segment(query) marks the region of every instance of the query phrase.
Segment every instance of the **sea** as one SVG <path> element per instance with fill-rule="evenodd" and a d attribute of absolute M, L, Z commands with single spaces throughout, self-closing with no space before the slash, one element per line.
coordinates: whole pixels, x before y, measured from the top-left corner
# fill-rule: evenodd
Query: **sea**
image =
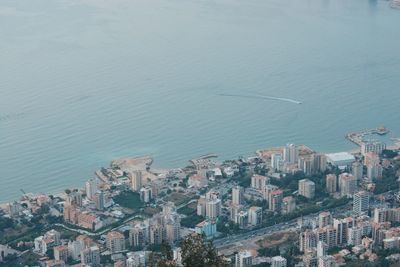
<path fill-rule="evenodd" d="M 186 166 L 191 158 L 215 152 L 221 160 L 253 155 L 257 149 L 280 146 L 290 143 L 305 144 L 320 152 L 338 152 L 354 149 L 354 145 L 344 138 L 346 133 L 385 125 L 394 137 L 400 134 L 400 10 L 391 8 L 388 1 L 372 0 L 83 0 L 0 0 L 0 203 L 18 199 L 23 192 L 54 194 L 69 188 L 81 187 L 99 167 L 107 167 L 112 159 L 146 155 L 153 157 L 155 168 L 174 168 Z"/>

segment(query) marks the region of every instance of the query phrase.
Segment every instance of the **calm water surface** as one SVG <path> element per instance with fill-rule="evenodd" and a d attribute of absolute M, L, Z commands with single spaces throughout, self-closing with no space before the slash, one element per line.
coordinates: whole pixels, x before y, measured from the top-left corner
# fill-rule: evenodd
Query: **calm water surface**
<path fill-rule="evenodd" d="M 151 155 L 155 160 L 156 167 L 177 167 L 185 165 L 190 158 L 212 152 L 227 158 L 249 155 L 259 148 L 282 145 L 288 142 L 305 143 L 320 151 L 340 151 L 354 147 L 344 139 L 345 132 L 384 125 L 400 135 L 399 113 L 400 85 L 400 11 L 389 8 L 388 1 L 358 0 L 203 0 L 37 0 L 0 0 L 0 202 L 19 197 L 19 189 L 35 192 L 55 193 L 69 187 L 82 185 L 99 167 L 108 165 L 110 160 L 126 156 Z M 304 103 L 298 104 L 270 99 L 262 96 L 288 98 Z M 244 96 L 229 97 L 225 94 Z"/>

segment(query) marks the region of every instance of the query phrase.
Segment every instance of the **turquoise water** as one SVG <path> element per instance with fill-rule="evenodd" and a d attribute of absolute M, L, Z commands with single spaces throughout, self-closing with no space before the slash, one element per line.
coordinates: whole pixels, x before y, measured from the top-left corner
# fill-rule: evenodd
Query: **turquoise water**
<path fill-rule="evenodd" d="M 208 153 L 218 153 L 223 159 L 251 154 L 257 149 L 293 142 L 307 144 L 315 149 L 328 152 L 354 148 L 344 137 L 346 132 L 385 125 L 395 133 L 400 133 L 399 117 L 400 79 L 400 11 L 389 8 L 388 1 L 348 0 L 249 0 L 118 0 L 114 1 L 98 0 L 0 0 L 0 172 L 0 202 L 18 197 L 20 187 L 26 191 L 53 193 L 69 187 L 82 185 L 99 167 L 108 165 L 110 160 L 126 156 L 147 155 L 154 157 L 156 167 L 183 167 L 190 158 Z M 302 103 L 275 100 L 270 97 L 293 99 Z M 227 97 L 228 93 L 245 97 Z"/>

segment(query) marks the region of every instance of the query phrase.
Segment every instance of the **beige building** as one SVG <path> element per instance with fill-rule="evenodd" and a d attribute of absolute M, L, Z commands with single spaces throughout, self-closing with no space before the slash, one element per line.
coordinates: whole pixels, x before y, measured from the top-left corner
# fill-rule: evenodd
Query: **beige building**
<path fill-rule="evenodd" d="M 337 176 L 334 174 L 329 174 L 327 175 L 326 176 L 326 191 L 331 194 L 337 192 Z"/>
<path fill-rule="evenodd" d="M 121 252 L 125 250 L 125 238 L 123 234 L 119 232 L 115 231 L 110 231 L 106 236 L 106 243 L 107 247 L 111 252 L 112 253 L 116 253 Z"/>
<path fill-rule="evenodd" d="M 352 197 L 352 196 L 357 190 L 357 178 L 351 174 L 347 173 L 343 173 L 339 175 L 339 188 L 341 196 L 344 197 L 342 196 Z"/>
<path fill-rule="evenodd" d="M 100 251 L 99 247 L 95 246 L 93 246 L 82 250 L 81 255 L 81 263 L 84 265 L 95 267 L 101 266 L 100 265 Z"/>
<path fill-rule="evenodd" d="M 54 259 L 57 260 L 61 260 L 67 263 L 69 255 L 68 248 L 67 246 L 57 246 L 53 248 L 54 254 Z"/>
<path fill-rule="evenodd" d="M 239 186 L 236 186 L 232 188 L 232 205 L 238 205 L 242 204 L 243 200 L 243 188 Z"/>
<path fill-rule="evenodd" d="M 355 176 L 358 181 L 361 181 L 363 177 L 363 166 L 361 162 L 357 161 L 352 164 L 352 175 Z"/>
<path fill-rule="evenodd" d="M 269 209 L 272 211 L 276 212 L 280 212 L 282 207 L 283 191 L 279 189 L 272 191 L 270 195 L 269 196 L 268 205 L 269 203 Z"/>
<path fill-rule="evenodd" d="M 310 180 L 306 179 L 303 179 L 299 181 L 299 195 L 301 195 L 305 197 L 310 199 L 314 198 L 315 194 L 315 183 Z"/>
<path fill-rule="evenodd" d="M 332 216 L 330 212 L 320 212 L 318 218 L 319 227 L 322 228 L 328 226 L 332 224 Z"/>
<path fill-rule="evenodd" d="M 261 190 L 262 189 L 268 184 L 268 177 L 260 175 L 256 175 L 256 174 L 252 176 L 251 181 L 251 187 L 257 189 Z"/>
<path fill-rule="evenodd" d="M 131 181 L 132 191 L 139 192 L 142 186 L 142 172 L 137 170 L 138 171 L 134 171 L 131 173 L 129 173 L 128 177 L 129 177 Z"/>

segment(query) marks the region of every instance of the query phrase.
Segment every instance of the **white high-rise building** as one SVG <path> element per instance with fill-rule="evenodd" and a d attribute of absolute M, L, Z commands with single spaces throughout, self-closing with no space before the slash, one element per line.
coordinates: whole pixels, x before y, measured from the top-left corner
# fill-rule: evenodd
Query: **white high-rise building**
<path fill-rule="evenodd" d="M 348 229 L 347 243 L 350 245 L 356 246 L 361 244 L 363 235 L 363 229 L 360 227 L 353 227 Z"/>
<path fill-rule="evenodd" d="M 318 259 L 318 267 L 336 267 L 336 262 L 334 257 L 330 255 L 326 255 L 319 258 Z"/>
<path fill-rule="evenodd" d="M 252 176 L 251 181 L 251 187 L 257 189 L 262 190 L 268 183 L 268 177 L 256 174 Z"/>
<path fill-rule="evenodd" d="M 367 165 L 367 177 L 369 181 L 372 181 L 377 179 L 381 179 L 383 174 L 383 169 L 382 165 L 378 163 L 379 164 L 373 164 L 371 163 Z"/>
<path fill-rule="evenodd" d="M 297 163 L 298 161 L 299 152 L 295 144 L 287 144 L 284 149 L 284 150 L 283 156 L 284 162 L 288 163 L 293 164 Z"/>
<path fill-rule="evenodd" d="M 99 188 L 99 182 L 97 178 L 91 178 L 86 182 L 85 187 L 86 195 L 88 199 L 93 200 L 95 195 Z"/>
<path fill-rule="evenodd" d="M 363 166 L 361 162 L 357 161 L 352 164 L 352 175 L 355 176 L 358 181 L 361 181 L 363 176 Z"/>
<path fill-rule="evenodd" d="M 283 162 L 283 155 L 279 153 L 275 153 L 271 155 L 271 168 L 277 170 L 277 171 L 281 171 Z"/>
<path fill-rule="evenodd" d="M 148 251 L 137 251 L 133 252 L 128 252 L 127 254 L 126 267 L 132 267 L 143 266 L 147 266 L 147 259 L 149 258 Z"/>
<path fill-rule="evenodd" d="M 271 258 L 271 267 L 286 267 L 287 265 L 287 261 L 284 257 L 280 256 L 276 256 Z"/>
<path fill-rule="evenodd" d="M 322 241 L 318 241 L 317 246 L 317 257 L 321 257 L 326 255 L 327 253 L 328 246 Z"/>
<path fill-rule="evenodd" d="M 105 192 L 98 190 L 93 197 L 96 205 L 96 209 L 99 210 L 104 210 L 105 207 L 106 197 L 104 193 Z"/>
<path fill-rule="evenodd" d="M 269 196 L 268 202 L 269 208 L 269 210 L 276 212 L 281 212 L 282 206 L 283 195 L 283 191 L 279 189 L 272 191 Z"/>
<path fill-rule="evenodd" d="M 248 213 L 248 223 L 253 226 L 256 226 L 261 224 L 262 222 L 262 208 L 260 207 L 250 207 Z"/>
<path fill-rule="evenodd" d="M 219 199 L 208 199 L 206 203 L 206 217 L 208 217 L 210 219 L 216 219 L 221 213 L 221 200 Z"/>
<path fill-rule="evenodd" d="M 313 162 L 314 160 L 313 166 L 314 164 L 314 171 L 319 172 L 323 172 L 325 171 L 327 166 L 327 162 L 326 155 L 322 154 L 313 154 L 312 156 Z"/>
<path fill-rule="evenodd" d="M 308 229 L 303 232 L 300 233 L 299 240 L 300 246 L 299 248 L 301 252 L 305 252 L 317 247 L 318 237 L 317 233 Z"/>
<path fill-rule="evenodd" d="M 361 143 L 361 151 L 362 155 L 364 155 L 369 152 L 373 152 L 377 154 L 381 154 L 386 148 L 386 144 L 382 142 L 376 141 L 366 141 Z"/>
<path fill-rule="evenodd" d="M 239 186 L 236 186 L 232 188 L 232 205 L 238 205 L 242 204 L 243 200 L 243 188 Z"/>
<path fill-rule="evenodd" d="M 354 215 L 358 216 L 367 211 L 368 211 L 369 207 L 369 193 L 365 191 L 359 191 L 353 195 L 353 211 Z"/>
<path fill-rule="evenodd" d="M 270 197 L 270 195 L 273 191 L 278 189 L 278 187 L 274 185 L 269 184 L 267 185 L 261 190 L 263 195 L 263 198 L 268 201 L 269 201 Z"/>
<path fill-rule="evenodd" d="M 200 196 L 200 197 L 197 202 L 197 215 L 201 216 L 205 216 L 206 214 L 206 203 L 207 201 L 205 196 Z"/>
<path fill-rule="evenodd" d="M 239 211 L 236 215 L 235 220 L 234 222 L 240 227 L 238 228 L 244 229 L 248 224 L 248 212 L 241 210 L 243 211 Z"/>
<path fill-rule="evenodd" d="M 68 244 L 68 249 L 70 257 L 75 261 L 80 259 L 81 251 L 82 250 L 84 249 L 85 245 L 83 241 L 84 240 L 78 240 L 76 241 L 69 241 Z"/>
<path fill-rule="evenodd" d="M 130 172 L 129 176 L 131 180 L 132 191 L 139 192 L 142 186 L 142 175 L 141 171 L 135 171 L 131 173 Z"/>
<path fill-rule="evenodd" d="M 145 186 L 147 187 L 142 187 L 140 190 L 140 197 L 143 202 L 147 203 L 151 201 L 152 199 L 152 188 L 149 186 Z"/>
<path fill-rule="evenodd" d="M 144 223 L 138 223 L 130 230 L 129 235 L 129 242 L 131 246 L 136 247 L 144 247 L 148 241 L 148 239 L 149 225 Z"/>
<path fill-rule="evenodd" d="M 340 219 L 334 219 L 334 228 L 336 229 L 337 237 L 337 244 L 340 245 L 347 244 L 348 230 L 349 228 L 353 227 L 353 221 L 351 217 L 346 217 L 348 218 Z"/>
<path fill-rule="evenodd" d="M 235 267 L 251 267 L 253 264 L 253 256 L 250 251 L 246 250 L 242 251 L 241 251 L 235 255 Z"/>

